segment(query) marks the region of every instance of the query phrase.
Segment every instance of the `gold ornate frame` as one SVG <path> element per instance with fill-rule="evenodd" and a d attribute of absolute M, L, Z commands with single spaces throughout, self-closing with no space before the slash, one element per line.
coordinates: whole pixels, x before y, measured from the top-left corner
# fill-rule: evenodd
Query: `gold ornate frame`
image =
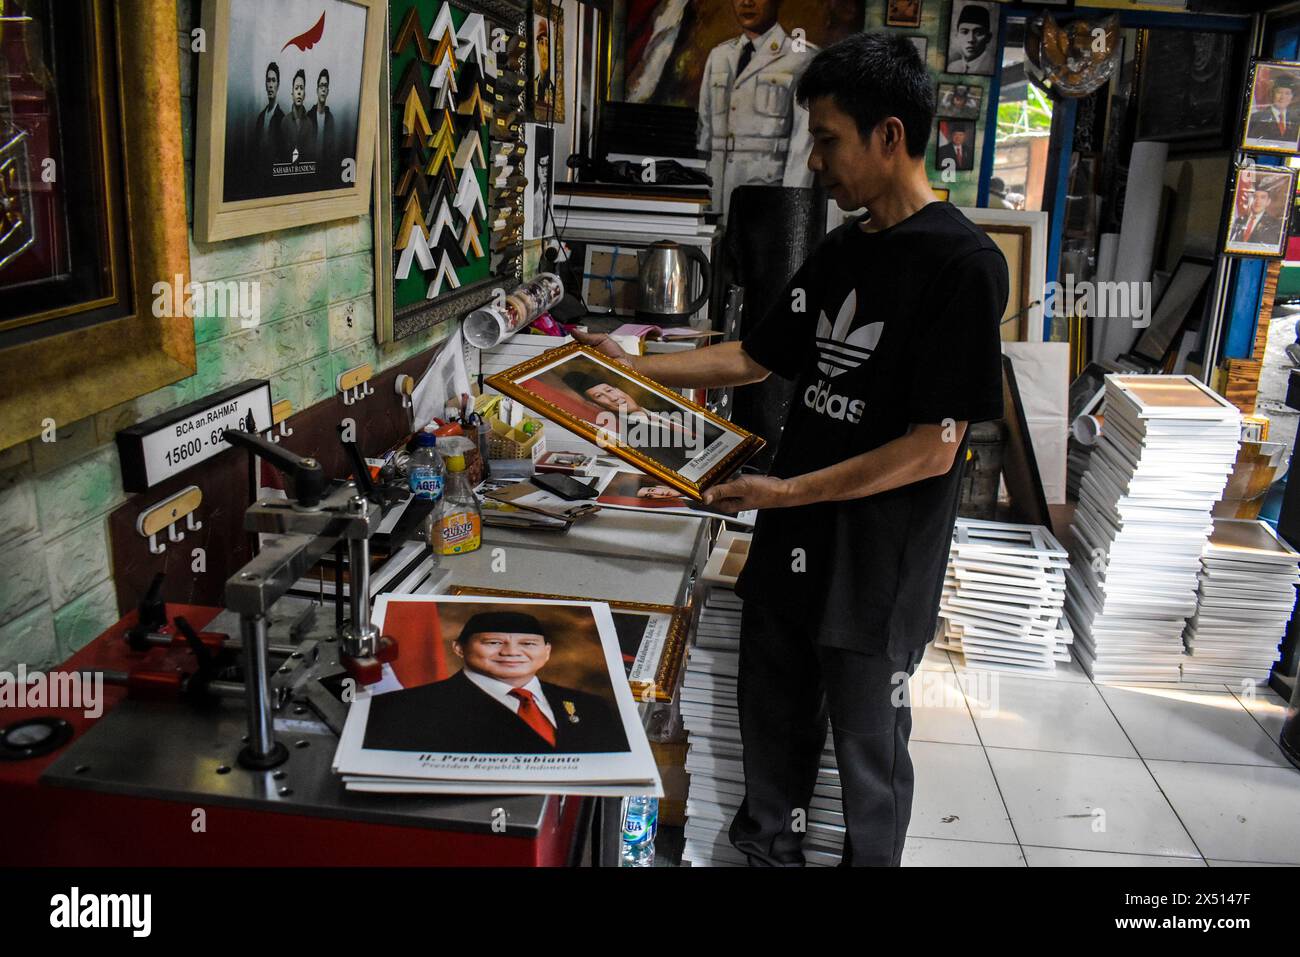
<path fill-rule="evenodd" d="M 189 256 L 182 135 L 177 1 L 171 0 L 92 0 L 96 19 L 96 62 L 118 64 L 117 75 L 107 77 L 116 87 L 119 115 L 107 119 L 119 125 L 126 185 L 125 210 L 128 238 L 130 315 L 73 332 L 47 337 L 0 351 L 0 450 L 39 435 L 51 420 L 59 428 L 192 375 L 196 371 L 193 320 L 184 316 L 153 316 L 154 283 L 189 283 Z"/>
<path fill-rule="evenodd" d="M 744 430 L 673 391 L 590 348 L 574 343 L 551 350 L 487 378 L 485 383 L 503 394 L 519 401 L 535 412 L 609 451 L 613 455 L 698 500 L 709 487 L 730 475 L 766 444 L 765 440 Z M 671 402 L 680 405 L 700 418 L 712 423 L 724 431 L 741 437 L 742 441 L 696 482 L 685 478 L 621 441 L 615 442 L 599 433 L 595 427 L 563 410 L 520 385 L 519 381 L 529 378 L 538 370 L 576 354 L 583 355 Z"/>
<path fill-rule="evenodd" d="M 475 596 L 572 601 L 600 601 L 617 610 L 645 614 L 666 614 L 672 617 L 653 685 L 642 682 L 628 682 L 637 700 L 647 700 L 646 694 L 652 691 L 655 701 L 669 702 L 676 684 L 679 668 L 685 652 L 686 638 L 691 612 L 690 607 L 592 598 L 588 597 L 556 595 L 464 585 L 454 585 L 448 591 L 454 596 Z"/>
<path fill-rule="evenodd" d="M 201 59 L 198 105 L 195 117 L 195 141 L 194 232 L 196 241 L 205 243 L 362 215 L 370 208 L 379 106 L 376 97 L 367 94 L 381 81 L 380 59 L 387 29 L 387 4 L 382 0 L 338 0 L 366 8 L 366 32 L 360 87 L 355 181 L 348 188 L 260 199 L 225 201 L 222 197 L 225 170 L 226 88 L 229 42 L 230 0 L 204 0 L 202 22 L 210 47 Z"/>

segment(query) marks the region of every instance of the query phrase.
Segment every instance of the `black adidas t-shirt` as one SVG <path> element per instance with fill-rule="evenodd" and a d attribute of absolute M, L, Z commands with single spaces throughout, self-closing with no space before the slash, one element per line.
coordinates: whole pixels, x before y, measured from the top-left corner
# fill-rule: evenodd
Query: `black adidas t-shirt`
<path fill-rule="evenodd" d="M 951 204 L 935 202 L 890 228 L 869 234 L 859 226 L 866 218 L 844 224 L 828 235 L 741 344 L 749 356 L 769 370 L 798 384 L 770 474 L 786 478 L 827 467 L 900 438 L 912 423 L 975 422 L 1002 416 L 1002 380 L 999 326 L 1008 299 L 1008 269 L 998 248 Z M 871 653 L 914 651 L 932 638 L 963 473 L 966 443 L 963 439 L 949 473 L 865 498 L 760 511 L 750 555 L 736 589 L 745 600 L 798 612 L 821 643 Z"/>

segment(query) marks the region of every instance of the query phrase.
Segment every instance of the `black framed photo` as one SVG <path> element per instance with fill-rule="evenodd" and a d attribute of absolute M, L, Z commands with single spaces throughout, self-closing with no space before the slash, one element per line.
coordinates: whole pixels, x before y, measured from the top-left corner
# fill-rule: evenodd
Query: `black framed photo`
<path fill-rule="evenodd" d="M 1245 151 L 1289 155 L 1300 153 L 1300 63 L 1281 61 L 1256 60 L 1252 64 L 1248 86 L 1249 96 L 1240 142 L 1241 149 Z"/>
<path fill-rule="evenodd" d="M 945 73 L 987 76 L 994 76 L 998 64 L 996 39 L 999 20 L 999 4 L 988 0 L 953 0 L 945 63 Z"/>
<path fill-rule="evenodd" d="M 1297 171 L 1289 167 L 1267 167 L 1253 165 L 1236 168 L 1232 211 L 1223 250 L 1226 255 L 1245 257 L 1280 258 L 1284 255 L 1288 237 L 1288 223 L 1296 188 Z"/>
<path fill-rule="evenodd" d="M 959 171 L 968 171 L 974 169 L 976 123 L 972 120 L 941 118 L 938 121 L 938 135 L 934 163 L 934 168 L 941 172 L 949 168 Z"/>
<path fill-rule="evenodd" d="M 1185 148 L 1227 148 L 1230 131 L 1229 116 L 1234 113 L 1227 103 L 1238 57 L 1238 40 L 1234 34 L 1214 31 L 1147 30 L 1142 32 L 1139 56 L 1139 104 L 1136 139 L 1167 142 Z"/>

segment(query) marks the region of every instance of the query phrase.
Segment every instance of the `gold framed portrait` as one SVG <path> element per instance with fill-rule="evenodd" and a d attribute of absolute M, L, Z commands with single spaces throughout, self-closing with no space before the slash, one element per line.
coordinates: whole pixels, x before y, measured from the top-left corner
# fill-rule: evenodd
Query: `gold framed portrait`
<path fill-rule="evenodd" d="M 608 450 L 611 454 L 698 500 L 708 488 L 732 475 L 747 460 L 765 445 L 765 441 L 595 350 L 576 343 L 553 349 L 486 379 L 488 385 L 544 417 Z"/>

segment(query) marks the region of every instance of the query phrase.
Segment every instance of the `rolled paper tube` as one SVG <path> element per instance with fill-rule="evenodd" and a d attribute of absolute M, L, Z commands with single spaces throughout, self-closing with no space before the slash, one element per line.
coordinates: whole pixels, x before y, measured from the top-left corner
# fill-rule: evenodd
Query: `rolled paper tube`
<path fill-rule="evenodd" d="M 1077 417 L 1072 424 L 1071 429 L 1072 434 L 1076 441 L 1085 446 L 1094 446 L 1100 438 L 1104 422 L 1104 416 L 1097 416 L 1085 414 Z"/>

